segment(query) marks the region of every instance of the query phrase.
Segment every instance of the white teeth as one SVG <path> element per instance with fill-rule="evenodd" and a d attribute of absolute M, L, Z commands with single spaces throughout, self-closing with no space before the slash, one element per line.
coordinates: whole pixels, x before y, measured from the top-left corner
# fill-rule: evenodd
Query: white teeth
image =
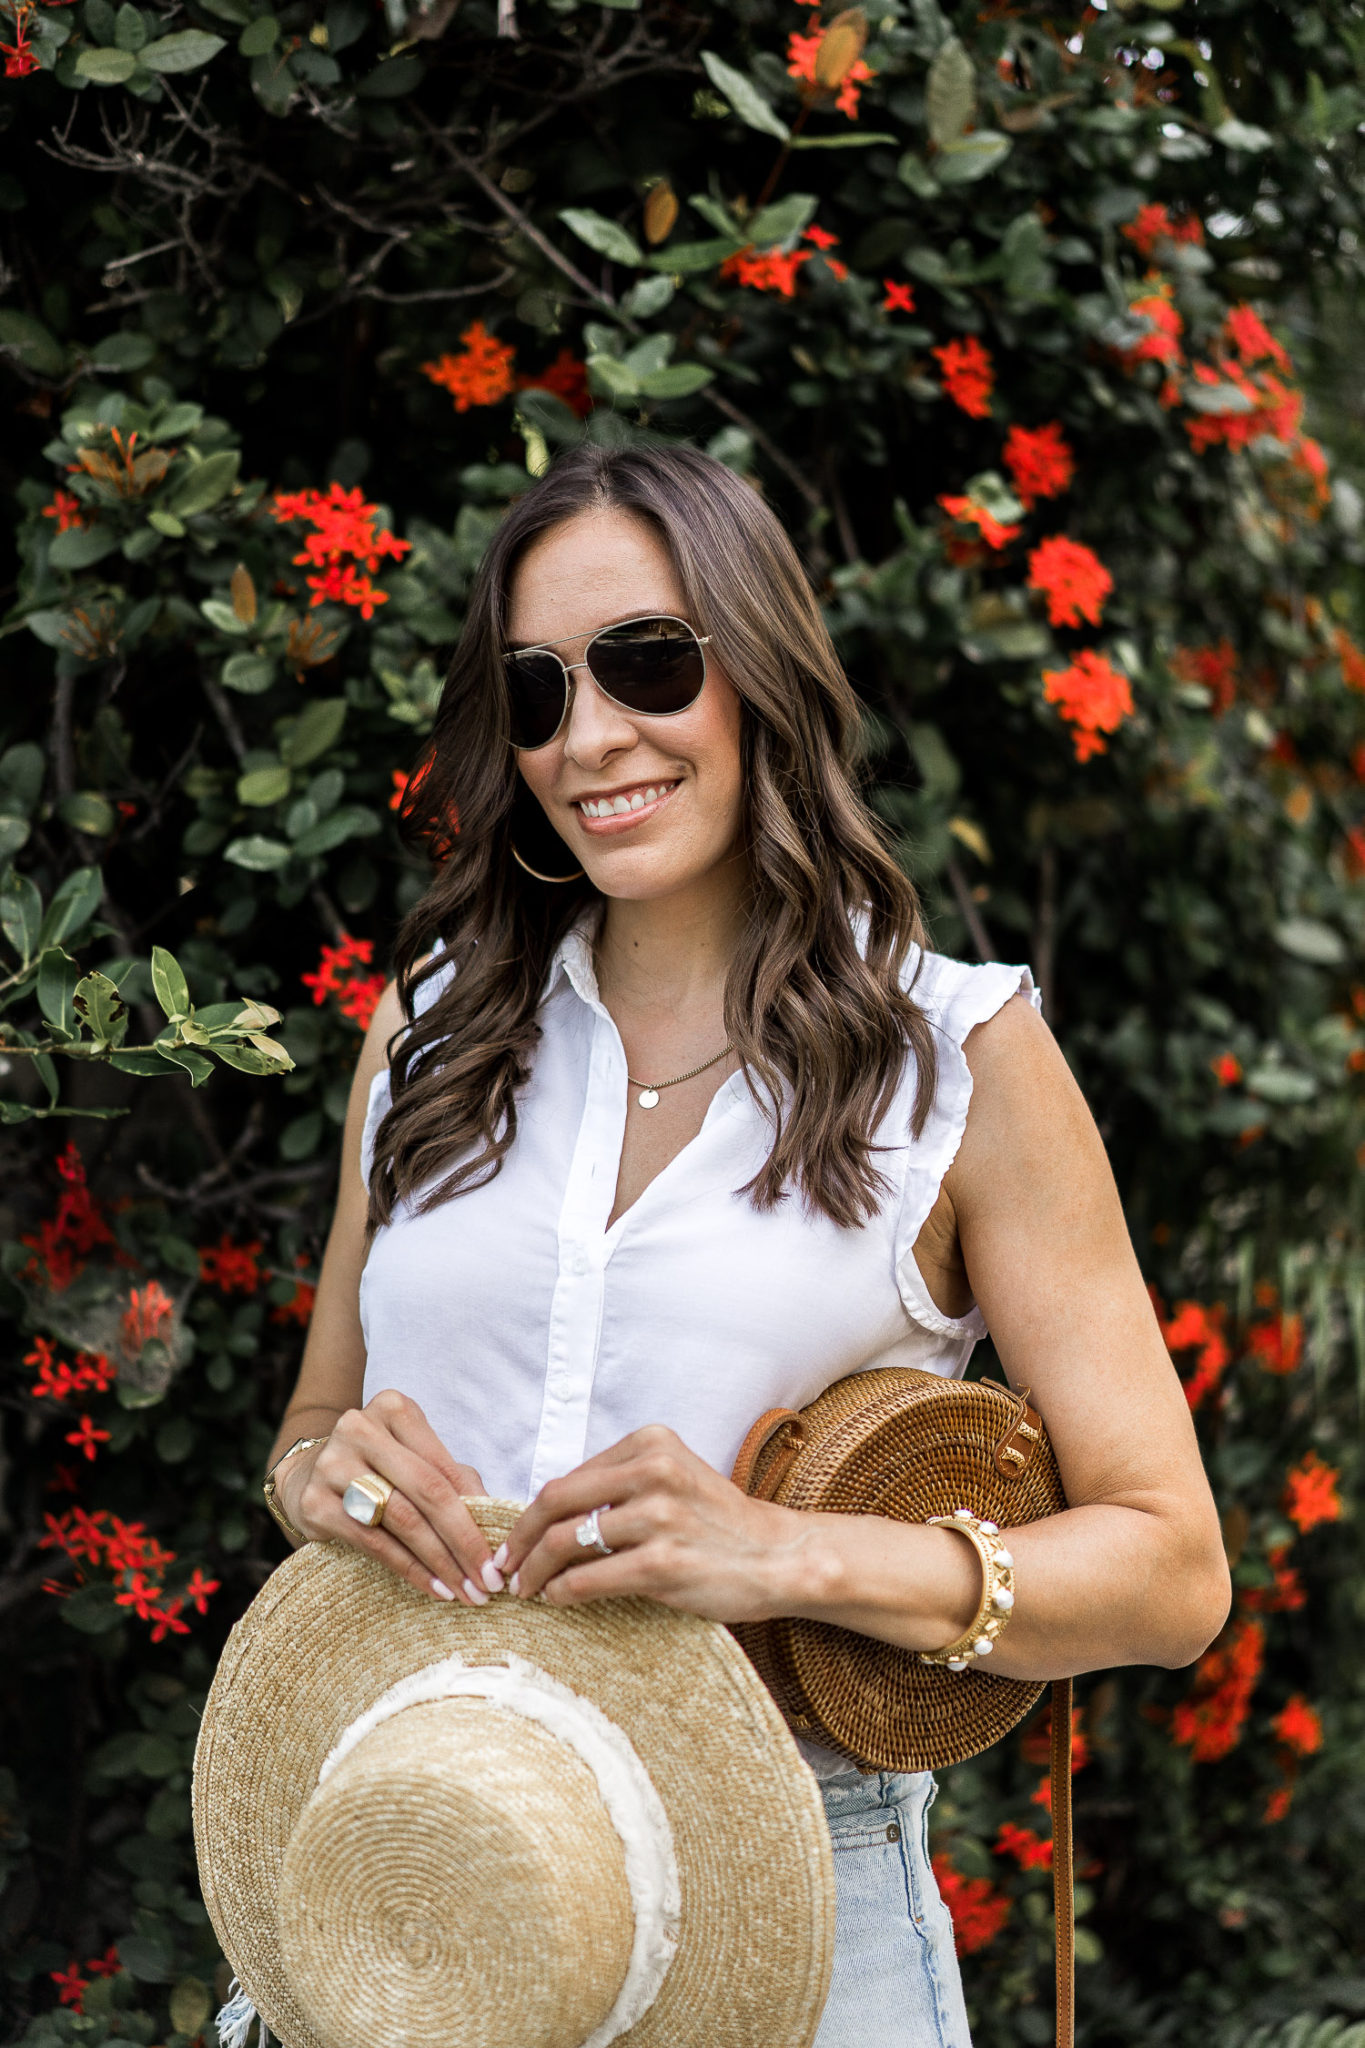
<path fill-rule="evenodd" d="M 590 799 L 580 800 L 579 807 L 584 817 L 599 818 L 637 812 L 668 794 L 674 785 L 665 784 L 646 788 L 643 793 L 637 790 L 629 796 L 621 795 L 614 798 Z"/>
<path fill-rule="evenodd" d="M 646 803 L 656 801 L 659 793 L 657 790 L 652 787 L 646 790 L 644 799 Z"/>
<path fill-rule="evenodd" d="M 631 805 L 628 799 L 623 796 L 619 796 L 612 800 L 611 808 L 617 814 L 624 814 L 629 812 Z"/>
<path fill-rule="evenodd" d="M 629 798 L 629 808 L 633 811 L 637 811 L 644 808 L 646 800 L 644 796 L 637 791 Z"/>

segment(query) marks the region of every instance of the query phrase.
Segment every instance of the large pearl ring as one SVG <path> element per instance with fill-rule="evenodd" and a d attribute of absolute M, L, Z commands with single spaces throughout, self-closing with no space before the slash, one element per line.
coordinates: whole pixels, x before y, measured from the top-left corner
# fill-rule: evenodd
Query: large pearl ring
<path fill-rule="evenodd" d="M 576 1542 L 582 1547 L 594 1549 L 604 1557 L 614 1554 L 612 1547 L 607 1544 L 600 1529 L 599 1516 L 607 1508 L 599 1508 L 593 1510 L 577 1527 L 575 1531 Z"/>
<path fill-rule="evenodd" d="M 373 1472 L 365 1472 L 349 1482 L 342 1495 L 342 1508 L 347 1515 L 361 1525 L 371 1529 L 380 1527 L 390 1498 L 394 1489 L 391 1483 Z"/>

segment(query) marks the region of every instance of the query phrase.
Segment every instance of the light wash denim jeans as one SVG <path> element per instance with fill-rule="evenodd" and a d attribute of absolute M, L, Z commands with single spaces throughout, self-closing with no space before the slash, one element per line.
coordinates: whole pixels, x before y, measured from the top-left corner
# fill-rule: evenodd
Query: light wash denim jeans
<path fill-rule="evenodd" d="M 814 2048 L 971 2048 L 950 1918 L 928 1860 L 927 1815 L 937 1789 L 931 1773 L 862 1775 L 850 1769 L 821 1782 L 833 1848 L 837 1921 L 832 1984 Z"/>

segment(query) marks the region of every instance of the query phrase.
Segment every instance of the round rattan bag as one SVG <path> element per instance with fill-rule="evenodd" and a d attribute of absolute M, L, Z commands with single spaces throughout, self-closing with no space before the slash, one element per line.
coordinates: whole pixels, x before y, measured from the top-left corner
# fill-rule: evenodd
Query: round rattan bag
<path fill-rule="evenodd" d="M 1022 1396 L 990 1381 L 959 1382 L 906 1367 L 855 1373 L 835 1383 L 803 1411 L 773 1410 L 757 1421 L 742 1446 L 732 1477 L 747 1493 L 796 1510 L 874 1514 L 912 1523 L 965 1508 L 1006 1528 L 1044 1518 L 1067 1506 L 1056 1463 L 1039 1416 Z M 1045 1691 L 1044 1683 L 992 1676 L 977 1665 L 959 1672 L 923 1663 L 916 1654 L 832 1625 L 796 1617 L 735 1625 L 734 1632 L 795 1732 L 870 1768 L 904 1771 L 933 1770 L 966 1760 L 995 1744 L 1024 1718 Z"/>

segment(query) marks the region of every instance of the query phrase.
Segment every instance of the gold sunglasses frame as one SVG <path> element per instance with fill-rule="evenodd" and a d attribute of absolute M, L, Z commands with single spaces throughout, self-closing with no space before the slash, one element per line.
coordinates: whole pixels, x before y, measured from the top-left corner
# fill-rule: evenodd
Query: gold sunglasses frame
<path fill-rule="evenodd" d="M 676 716 L 691 708 L 700 698 L 708 673 L 705 649 L 713 636 L 698 634 L 689 621 L 672 614 L 650 613 L 562 637 L 567 642 L 586 637 L 583 660 L 567 664 L 552 645 L 538 644 L 506 651 L 501 658 L 504 664 L 527 654 L 545 654 L 556 660 L 564 673 L 565 693 L 561 717 L 552 734 L 545 740 L 529 747 L 517 747 L 515 741 L 508 741 L 516 752 L 539 751 L 557 738 L 569 716 L 576 686 L 572 678 L 575 670 L 586 669 L 607 700 L 632 717 L 656 717 Z M 701 651 L 703 668 L 697 692 L 678 712 L 640 712 L 612 695 L 595 675 L 587 658 L 594 640 L 606 634 L 651 621 L 667 621 L 684 627 Z"/>

